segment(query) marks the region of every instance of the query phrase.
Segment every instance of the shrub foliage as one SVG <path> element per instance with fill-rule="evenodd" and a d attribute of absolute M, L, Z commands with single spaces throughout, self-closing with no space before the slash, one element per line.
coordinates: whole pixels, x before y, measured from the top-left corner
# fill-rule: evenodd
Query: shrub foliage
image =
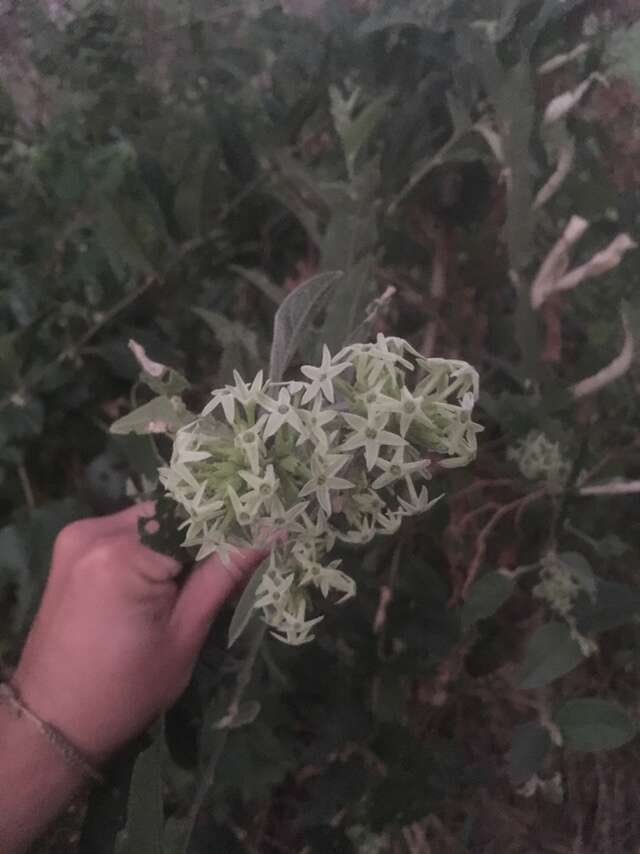
<path fill-rule="evenodd" d="M 225 649 L 230 612 L 215 625 L 187 694 L 152 732 L 112 764 L 109 789 L 92 792 L 77 844 L 79 852 L 325 852 L 428 851 L 480 851 L 494 838 L 519 851 L 546 849 L 532 835 L 537 813 L 566 844 L 588 830 L 593 851 L 625 850 L 640 834 L 634 808 L 609 831 L 589 824 L 596 785 L 583 789 L 605 749 L 621 781 L 634 761 L 638 679 L 638 499 L 640 471 L 637 351 L 640 322 L 637 282 L 638 166 L 637 24 L 630 26 L 629 4 L 546 0 L 359 1 L 74 0 L 67 5 L 26 0 L 0 7 L 0 572 L 1 654 L 16 657 L 43 588 L 53 537 L 72 518 L 119 509 L 133 492 L 152 489 L 172 447 L 145 428 L 167 414 L 148 409 L 111 434 L 110 425 L 153 400 L 126 342 L 136 339 L 152 359 L 172 367 L 168 393 L 196 412 L 237 371 L 248 380 L 275 359 L 279 372 L 320 361 L 324 343 L 333 351 L 381 332 L 406 338 L 423 355 L 467 360 L 481 373 L 479 457 L 468 470 L 437 470 L 432 484 L 447 497 L 423 517 L 405 520 L 396 535 L 339 553 L 360 594 L 337 610 L 328 605 L 317 639 L 299 650 L 254 643 L 251 626 L 230 652 Z M 248 650 L 255 662 L 240 705 L 228 714 Z M 161 500 L 165 549 L 172 546 L 173 506 Z M 301 284 L 320 272 L 327 286 L 300 300 Z M 506 807 L 529 817 L 505 829 L 495 816 Z M 563 799 L 571 804 L 571 821 L 559 818 Z"/>

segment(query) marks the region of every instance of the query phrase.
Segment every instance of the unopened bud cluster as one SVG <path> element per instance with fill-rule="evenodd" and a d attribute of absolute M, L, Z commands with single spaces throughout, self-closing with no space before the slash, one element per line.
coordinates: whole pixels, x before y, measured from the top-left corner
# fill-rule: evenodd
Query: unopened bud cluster
<path fill-rule="evenodd" d="M 340 560 L 327 559 L 336 542 L 367 543 L 377 534 L 394 534 L 404 518 L 427 511 L 434 503 L 421 481 L 429 479 L 432 460 L 448 468 L 467 465 L 476 454 L 476 433 L 483 428 L 472 421 L 472 410 L 478 394 L 478 374 L 466 361 L 423 357 L 403 339 L 380 336 L 374 344 L 351 344 L 332 357 L 325 345 L 321 365 L 300 368 L 305 380 L 280 383 L 265 382 L 261 371 L 249 385 L 235 373 L 235 383 L 215 391 L 199 417 L 176 433 L 170 466 L 161 470 L 161 482 L 186 513 L 184 546 L 198 547 L 198 560 L 217 552 L 225 561 L 236 547 L 275 542 L 257 588 L 255 606 L 278 639 L 295 645 L 312 639 L 311 629 L 321 618 L 307 618 L 313 589 L 325 596 L 336 592 L 342 602 L 355 594 L 355 581 L 340 569 Z"/>
<path fill-rule="evenodd" d="M 516 462 L 521 473 L 526 479 L 535 481 L 546 480 L 549 488 L 562 489 L 565 485 L 570 472 L 570 463 L 564 458 L 560 444 L 552 441 L 543 433 L 539 431 L 531 431 L 518 445 L 508 449 L 508 458 Z"/>

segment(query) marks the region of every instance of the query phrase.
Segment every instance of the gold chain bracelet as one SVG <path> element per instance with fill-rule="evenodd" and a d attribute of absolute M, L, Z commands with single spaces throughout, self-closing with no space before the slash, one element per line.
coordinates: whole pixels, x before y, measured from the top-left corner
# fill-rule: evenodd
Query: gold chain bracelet
<path fill-rule="evenodd" d="M 23 701 L 10 681 L 0 683 L 0 702 L 7 706 L 16 718 L 23 718 L 31 722 L 41 734 L 60 754 L 68 765 L 80 771 L 86 776 L 97 782 L 104 783 L 104 778 L 101 773 L 97 771 L 77 748 L 53 725 L 39 718 Z"/>

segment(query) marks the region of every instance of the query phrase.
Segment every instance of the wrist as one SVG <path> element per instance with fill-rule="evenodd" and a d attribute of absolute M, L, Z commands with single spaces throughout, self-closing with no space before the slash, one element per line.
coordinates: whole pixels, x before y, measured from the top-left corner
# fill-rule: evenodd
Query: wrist
<path fill-rule="evenodd" d="M 2 767 L 4 772 L 13 765 L 15 769 L 19 768 L 26 774 L 28 769 L 46 770 L 47 780 L 57 786 L 61 785 L 70 790 L 81 787 L 84 777 L 82 771 L 68 763 L 60 751 L 24 716 L 18 716 L 5 702 L 0 702 L 0 754 L 3 760 Z"/>
<path fill-rule="evenodd" d="M 43 680 L 32 680 L 19 666 L 12 678 L 10 684 L 18 704 L 23 710 L 18 709 L 19 716 L 32 720 L 27 720 L 61 757 L 65 761 L 89 778 L 101 779 L 96 767 L 107 759 L 109 752 L 96 736 L 94 723 L 85 720 L 81 709 L 67 703 L 61 692 Z"/>
<path fill-rule="evenodd" d="M 0 825 L 0 851 L 23 852 L 32 840 L 41 834 L 52 819 L 72 800 L 85 784 L 86 779 L 80 770 L 69 765 L 53 745 L 48 742 L 31 722 L 23 717 L 17 717 L 14 711 L 3 701 L 0 705 Z"/>

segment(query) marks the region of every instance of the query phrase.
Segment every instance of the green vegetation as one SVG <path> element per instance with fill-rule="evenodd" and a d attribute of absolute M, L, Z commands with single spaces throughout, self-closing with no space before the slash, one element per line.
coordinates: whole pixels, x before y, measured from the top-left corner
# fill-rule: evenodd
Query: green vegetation
<path fill-rule="evenodd" d="M 42 850 L 86 854 L 438 852 L 628 851 L 640 838 L 637 773 L 640 433 L 638 397 L 640 172 L 638 26 L 626 3 L 591 0 L 298 0 L 154 0 L 71 0 L 67 6 L 24 0 L 0 7 L 0 653 L 10 663 L 17 655 L 40 597 L 54 536 L 71 519 L 119 509 L 133 492 L 151 490 L 172 449 L 167 437 L 110 432 L 111 425 L 153 399 L 127 343 L 138 340 L 150 358 L 174 369 L 164 390 L 198 413 L 236 369 L 247 381 L 274 362 L 292 380 L 300 364 L 319 364 L 324 343 L 336 354 L 348 341 L 402 335 L 423 355 L 465 360 L 480 373 L 478 457 L 468 468 L 435 471 L 429 490 L 447 495 L 427 515 L 404 520 L 398 532 L 363 547 L 340 546 L 344 570 L 357 581 L 358 595 L 338 608 L 326 603 L 315 641 L 297 649 L 268 640 L 257 649 L 251 624 L 230 651 L 226 639 L 233 607 L 217 622 L 186 695 L 164 720 L 112 766 L 109 790 L 94 790 L 86 806 Z M 332 271 L 311 300 L 288 301 L 274 326 L 275 312 L 304 280 Z M 238 670 L 249 653 L 256 659 L 241 705 L 229 716 Z M 124 423 L 128 428 L 168 417 L 158 403 Z M 203 769 L 218 752 L 215 780 L 203 787 Z M 167 549 L 174 507 L 161 503 Z M 198 796 L 203 802 L 188 844 L 189 815 Z"/>

